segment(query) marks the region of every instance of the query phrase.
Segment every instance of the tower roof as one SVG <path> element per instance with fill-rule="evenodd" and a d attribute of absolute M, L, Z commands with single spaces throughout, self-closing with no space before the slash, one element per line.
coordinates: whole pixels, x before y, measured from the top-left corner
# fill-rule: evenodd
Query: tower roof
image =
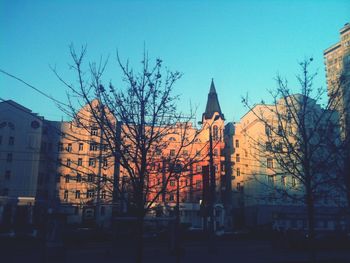
<path fill-rule="evenodd" d="M 223 120 L 224 119 L 224 115 L 222 114 L 218 98 L 213 79 L 212 79 L 208 96 L 205 112 L 203 114 L 203 118 L 206 119 L 211 119 L 216 111 L 220 116 Z"/>

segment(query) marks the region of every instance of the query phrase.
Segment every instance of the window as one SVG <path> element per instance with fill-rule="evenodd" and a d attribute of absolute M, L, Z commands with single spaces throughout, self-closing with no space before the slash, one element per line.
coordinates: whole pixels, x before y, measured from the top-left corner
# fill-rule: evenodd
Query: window
<path fill-rule="evenodd" d="M 175 180 L 170 180 L 170 186 L 175 186 Z"/>
<path fill-rule="evenodd" d="M 237 191 L 240 191 L 241 188 L 240 183 L 237 183 Z"/>
<path fill-rule="evenodd" d="M 77 166 L 78 164 L 78 166 L 82 166 L 82 158 L 78 158 Z"/>
<path fill-rule="evenodd" d="M 67 152 L 71 152 L 72 150 L 72 145 L 70 142 L 67 146 Z"/>
<path fill-rule="evenodd" d="M 236 161 L 237 163 L 240 162 L 240 154 L 236 154 Z"/>
<path fill-rule="evenodd" d="M 172 149 L 170 151 L 170 156 L 174 157 L 175 155 L 175 151 L 176 150 Z"/>
<path fill-rule="evenodd" d="M 82 179 L 81 174 L 77 173 L 76 180 L 76 182 L 81 182 Z"/>
<path fill-rule="evenodd" d="M 70 179 L 69 175 L 66 175 L 65 178 L 65 182 L 68 183 L 69 183 L 69 179 Z"/>
<path fill-rule="evenodd" d="M 93 158 L 89 158 L 89 166 L 95 166 L 95 159 Z"/>
<path fill-rule="evenodd" d="M 271 186 L 275 185 L 274 184 L 274 180 L 275 182 L 274 178 L 275 180 L 274 176 L 268 176 L 270 175 L 267 176 L 268 182 L 268 184 Z"/>
<path fill-rule="evenodd" d="M 107 182 L 107 175 L 105 174 L 103 174 L 102 178 L 102 182 L 105 183 Z"/>
<path fill-rule="evenodd" d="M 7 156 L 6 160 L 8 161 L 6 162 L 12 162 L 13 158 L 13 157 L 12 153 L 8 153 Z"/>
<path fill-rule="evenodd" d="M 170 136 L 169 141 L 175 141 L 177 140 L 173 137 L 171 137 Z"/>
<path fill-rule="evenodd" d="M 201 156 L 201 151 L 200 150 L 196 150 L 196 156 L 199 157 Z"/>
<path fill-rule="evenodd" d="M 98 147 L 97 143 L 93 142 L 91 142 L 90 145 L 90 151 L 97 151 Z"/>
<path fill-rule="evenodd" d="M 277 130 L 278 135 L 282 136 L 283 134 L 283 127 L 280 125 L 278 125 L 278 132 Z"/>
<path fill-rule="evenodd" d="M 64 148 L 63 143 L 58 143 L 58 151 L 63 151 Z"/>
<path fill-rule="evenodd" d="M 9 138 L 9 145 L 14 145 L 14 138 L 15 137 L 11 136 Z"/>
<path fill-rule="evenodd" d="M 295 187 L 296 185 L 296 178 L 294 177 L 292 177 L 292 187 Z"/>
<path fill-rule="evenodd" d="M 65 190 L 64 193 L 64 200 L 67 200 L 68 198 L 68 190 Z"/>
<path fill-rule="evenodd" d="M 219 139 L 219 133 L 218 126 L 215 125 L 213 128 L 213 139 L 214 141 L 218 141 Z"/>
<path fill-rule="evenodd" d="M 184 150 L 183 153 L 184 156 L 188 156 L 188 150 Z"/>
<path fill-rule="evenodd" d="M 76 190 L 75 195 L 75 199 L 80 199 L 80 190 Z"/>
<path fill-rule="evenodd" d="M 79 143 L 79 147 L 78 150 L 81 151 L 83 150 L 83 143 Z"/>
<path fill-rule="evenodd" d="M 71 165 L 71 161 L 68 157 L 66 164 L 69 168 Z"/>
<path fill-rule="evenodd" d="M 216 156 L 218 156 L 218 149 L 214 149 L 213 151 L 213 155 Z"/>
<path fill-rule="evenodd" d="M 271 130 L 270 126 L 266 124 L 265 127 L 265 134 L 269 136 L 271 135 Z"/>
<path fill-rule="evenodd" d="M 94 174 L 88 174 L 88 178 L 87 181 L 89 182 L 93 182 L 94 180 Z"/>
<path fill-rule="evenodd" d="M 266 151 L 272 151 L 272 146 L 271 142 L 267 142 L 266 141 L 265 146 Z"/>
<path fill-rule="evenodd" d="M 175 194 L 171 193 L 169 195 L 169 201 L 174 201 L 174 195 Z"/>
<path fill-rule="evenodd" d="M 286 178 L 287 177 L 283 176 L 281 178 L 281 184 L 284 188 L 286 185 Z"/>
<path fill-rule="evenodd" d="M 5 175 L 5 179 L 8 180 L 10 179 L 11 175 L 11 171 L 10 170 L 6 170 Z"/>
<path fill-rule="evenodd" d="M 236 172 L 237 177 L 239 177 L 241 175 L 240 170 L 240 168 L 238 168 L 237 167 Z"/>
<path fill-rule="evenodd" d="M 267 158 L 267 168 L 273 168 L 273 159 L 269 158 Z"/>
<path fill-rule="evenodd" d="M 196 170 L 199 174 L 202 170 L 202 167 L 199 165 L 196 166 Z"/>
<path fill-rule="evenodd" d="M 103 166 L 106 167 L 108 166 L 108 160 L 109 159 L 105 158 L 103 160 Z"/>
<path fill-rule="evenodd" d="M 106 199 L 106 192 L 104 189 L 101 193 L 101 199 Z"/>
<path fill-rule="evenodd" d="M 155 155 L 156 154 L 158 156 L 159 156 L 163 153 L 162 152 L 160 149 L 156 149 Z"/>
<path fill-rule="evenodd" d="M 94 196 L 94 191 L 92 190 L 87 190 L 87 198 L 93 198 Z"/>
<path fill-rule="evenodd" d="M 94 128 L 91 128 L 91 135 L 93 136 L 97 136 L 98 134 L 98 129 L 96 127 L 92 127 Z"/>
<path fill-rule="evenodd" d="M 239 148 L 239 140 L 235 140 L 235 147 L 238 148 Z"/>
<path fill-rule="evenodd" d="M 195 184 L 196 186 L 196 188 L 201 188 L 201 180 L 196 180 Z"/>

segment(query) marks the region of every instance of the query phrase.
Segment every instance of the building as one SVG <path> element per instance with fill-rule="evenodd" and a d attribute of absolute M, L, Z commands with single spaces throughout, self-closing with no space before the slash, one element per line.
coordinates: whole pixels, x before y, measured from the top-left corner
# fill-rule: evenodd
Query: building
<path fill-rule="evenodd" d="M 335 100 L 334 107 L 340 114 L 341 132 L 342 138 L 349 136 L 350 116 L 350 47 L 350 24 L 348 23 L 343 26 L 340 30 L 340 41 L 326 49 L 324 52 L 324 56 L 326 69 L 326 76 L 328 89 L 328 93 L 330 97 L 335 96 Z"/>
<path fill-rule="evenodd" d="M 34 208 L 40 200 L 37 199 L 38 181 L 40 170 L 43 163 L 40 150 L 43 132 L 44 118 L 34 113 L 30 110 L 20 105 L 13 101 L 9 100 L 0 103 L 0 200 L 0 223 L 6 225 L 16 224 L 17 225 L 34 224 Z"/>
<path fill-rule="evenodd" d="M 344 197 L 331 182 L 335 180 L 338 159 L 333 151 L 335 144 L 339 142 L 339 131 L 334 127 L 337 127 L 338 115 L 334 112 L 325 111 L 313 100 L 297 94 L 279 100 L 276 105 L 257 104 L 241 118 L 240 122 L 235 124 L 232 138 L 233 156 L 233 176 L 232 185 L 233 203 L 236 227 L 242 227 L 292 229 L 303 229 L 307 228 L 306 191 L 306 181 L 310 180 L 313 186 L 312 190 L 316 217 L 316 229 L 324 230 L 328 229 L 343 228 L 345 224 L 344 216 L 339 212 L 346 204 Z M 303 156 L 307 156 L 310 170 L 309 176 L 303 169 L 307 166 L 303 164 L 305 160 Z M 312 149 L 312 153 L 304 152 L 301 148 L 306 143 Z M 303 117 L 298 117 L 302 108 L 308 113 Z M 305 125 L 297 125 L 299 118 L 303 119 Z M 286 105 L 293 105 L 292 109 Z"/>

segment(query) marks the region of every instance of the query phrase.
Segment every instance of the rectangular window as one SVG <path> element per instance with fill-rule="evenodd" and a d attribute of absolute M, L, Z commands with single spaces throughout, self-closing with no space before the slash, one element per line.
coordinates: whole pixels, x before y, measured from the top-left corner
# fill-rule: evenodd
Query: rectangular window
<path fill-rule="evenodd" d="M 69 183 L 70 178 L 69 175 L 66 175 L 65 178 L 65 182 L 68 183 Z"/>
<path fill-rule="evenodd" d="M 69 168 L 71 165 L 71 161 L 68 157 L 66 164 Z"/>
<path fill-rule="evenodd" d="M 294 177 L 292 177 L 292 187 L 295 187 L 296 185 L 296 178 Z"/>
<path fill-rule="evenodd" d="M 9 138 L 9 145 L 14 145 L 14 138 L 15 137 L 11 136 Z"/>
<path fill-rule="evenodd" d="M 240 168 L 238 168 L 237 167 L 236 172 L 237 177 L 239 177 L 241 175 L 240 170 Z"/>
<path fill-rule="evenodd" d="M 93 136 L 97 136 L 98 134 L 98 129 L 96 127 L 92 127 L 94 128 L 91 128 L 91 135 Z"/>
<path fill-rule="evenodd" d="M 201 165 L 197 165 L 196 168 L 196 172 L 200 173 L 202 170 L 202 169 Z"/>
<path fill-rule="evenodd" d="M 170 186 L 175 186 L 175 180 L 170 180 Z"/>
<path fill-rule="evenodd" d="M 63 151 L 64 148 L 63 143 L 58 143 L 58 151 Z"/>
<path fill-rule="evenodd" d="M 94 180 L 94 174 L 88 174 L 88 180 L 86 181 L 90 182 L 93 182 Z"/>
<path fill-rule="evenodd" d="M 213 151 L 213 155 L 216 156 L 218 156 L 218 149 L 214 149 Z"/>
<path fill-rule="evenodd" d="M 78 166 L 82 166 L 82 158 L 78 158 L 77 166 L 78 164 Z"/>
<path fill-rule="evenodd" d="M 188 150 L 184 150 L 183 153 L 184 156 L 188 156 Z"/>
<path fill-rule="evenodd" d="M 102 178 L 102 182 L 105 183 L 107 182 L 107 175 L 105 174 L 103 174 Z"/>
<path fill-rule="evenodd" d="M 101 193 L 101 199 L 106 199 L 106 192 L 104 189 Z"/>
<path fill-rule="evenodd" d="M 237 183 L 237 191 L 240 191 L 241 185 L 240 187 L 240 183 Z"/>
<path fill-rule="evenodd" d="M 267 178 L 268 176 L 268 184 L 271 186 L 275 185 L 274 184 L 274 180 L 275 182 L 274 178 L 275 180 L 274 176 L 269 176 L 268 174 Z"/>
<path fill-rule="evenodd" d="M 272 135 L 271 134 L 271 130 L 270 126 L 266 124 L 265 127 L 265 134 L 268 136 Z"/>
<path fill-rule="evenodd" d="M 172 149 L 170 151 L 170 156 L 174 157 L 175 155 L 175 151 L 176 150 Z"/>
<path fill-rule="evenodd" d="M 174 194 L 170 193 L 169 196 L 169 201 L 174 201 Z"/>
<path fill-rule="evenodd" d="M 8 153 L 7 156 L 6 160 L 8 161 L 6 162 L 12 162 L 13 158 L 13 157 L 12 153 Z"/>
<path fill-rule="evenodd" d="M 103 160 L 103 166 L 106 167 L 108 166 L 108 160 L 109 159 L 105 158 Z"/>
<path fill-rule="evenodd" d="M 11 171 L 10 170 L 6 170 L 5 175 L 5 179 L 8 180 L 10 179 L 11 175 Z"/>
<path fill-rule="evenodd" d="M 281 178 L 281 184 L 284 188 L 286 185 L 286 178 L 287 177 L 283 176 Z"/>
<path fill-rule="evenodd" d="M 79 149 L 78 147 L 79 151 L 81 151 L 83 150 L 83 143 L 79 143 Z"/>
<path fill-rule="evenodd" d="M 62 163 L 62 160 L 63 159 L 59 158 L 57 160 L 57 164 L 59 167 Z"/>
<path fill-rule="evenodd" d="M 271 142 L 266 142 L 265 145 L 265 150 L 268 151 L 272 151 L 272 146 Z"/>
<path fill-rule="evenodd" d="M 75 194 L 75 198 L 78 199 L 80 199 L 80 190 L 76 190 Z"/>
<path fill-rule="evenodd" d="M 240 162 L 240 154 L 236 154 L 236 161 L 237 163 Z"/>
<path fill-rule="evenodd" d="M 238 148 L 239 148 L 239 140 L 235 140 L 235 147 Z"/>
<path fill-rule="evenodd" d="M 65 190 L 64 193 L 64 200 L 67 200 L 68 198 L 68 190 Z"/>
<path fill-rule="evenodd" d="M 93 166 L 94 168 L 95 164 L 95 159 L 93 158 L 89 158 L 89 166 Z"/>
<path fill-rule="evenodd" d="M 87 190 L 87 198 L 93 198 L 94 196 L 94 191 L 92 190 Z"/>
<path fill-rule="evenodd" d="M 72 150 L 72 145 L 70 142 L 67 146 L 67 152 L 71 152 Z"/>
<path fill-rule="evenodd" d="M 98 150 L 98 146 L 97 143 L 93 142 L 91 142 L 90 145 L 90 151 L 97 151 Z"/>
<path fill-rule="evenodd" d="M 196 187 L 197 188 L 201 188 L 201 180 L 196 180 L 196 185 L 195 183 Z"/>
<path fill-rule="evenodd" d="M 81 182 L 82 179 L 81 174 L 77 173 L 76 180 L 76 182 Z"/>
<path fill-rule="evenodd" d="M 273 168 L 273 159 L 269 158 L 267 158 L 267 168 Z"/>

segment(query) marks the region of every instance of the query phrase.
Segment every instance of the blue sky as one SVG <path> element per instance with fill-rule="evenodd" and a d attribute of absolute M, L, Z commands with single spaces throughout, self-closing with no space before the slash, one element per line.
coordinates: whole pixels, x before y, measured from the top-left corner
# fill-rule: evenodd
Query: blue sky
<path fill-rule="evenodd" d="M 252 101 L 270 100 L 266 90 L 275 87 L 274 77 L 279 73 L 287 78 L 291 86 L 296 86 L 295 75 L 298 69 L 297 62 L 311 55 L 314 59 L 314 68 L 319 73 L 315 86 L 326 86 L 322 51 L 339 40 L 339 28 L 350 21 L 350 1 L 301 1 L 151 1 L 34 1 L 0 0 L 0 68 L 17 76 L 58 99 L 65 100 L 65 91 L 48 66 L 53 65 L 68 80 L 73 80 L 73 75 L 67 68 L 69 61 L 68 45 L 73 42 L 76 47 L 87 43 L 89 60 L 98 60 L 101 55 L 110 57 L 105 77 L 106 82 L 113 81 L 117 86 L 121 84 L 120 72 L 115 62 L 117 48 L 122 58 L 127 59 L 136 66 L 141 60 L 144 42 L 151 58 L 161 57 L 169 69 L 183 72 L 183 77 L 177 82 L 175 92 L 181 95 L 180 110 L 187 112 L 190 104 L 198 106 L 198 119 L 204 110 L 211 79 L 214 78 L 222 110 L 228 121 L 237 121 L 246 111 L 241 102 L 241 96 L 248 93 Z M 13 79 L 0 74 L 0 98 L 14 100 L 49 119 L 60 120 L 63 114 L 46 98 Z"/>

